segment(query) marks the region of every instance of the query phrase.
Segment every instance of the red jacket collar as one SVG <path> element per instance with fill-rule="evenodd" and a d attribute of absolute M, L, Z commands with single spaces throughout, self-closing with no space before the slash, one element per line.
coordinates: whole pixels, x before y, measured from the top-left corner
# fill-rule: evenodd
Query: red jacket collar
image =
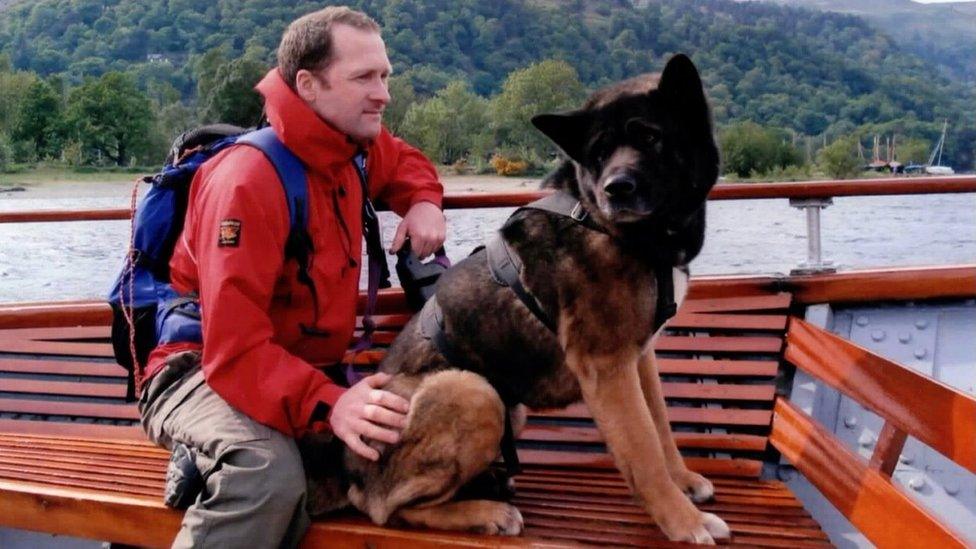
<path fill-rule="evenodd" d="M 345 136 L 319 117 L 304 100 L 295 93 L 285 82 L 277 68 L 273 68 L 255 88 L 265 97 L 265 111 L 271 125 L 282 142 L 308 166 L 315 171 L 325 172 L 337 164 L 348 163 L 359 148 Z"/>

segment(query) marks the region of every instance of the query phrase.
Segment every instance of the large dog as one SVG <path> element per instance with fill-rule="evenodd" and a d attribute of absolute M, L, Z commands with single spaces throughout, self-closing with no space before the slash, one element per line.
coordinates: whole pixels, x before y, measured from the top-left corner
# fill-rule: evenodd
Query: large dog
<path fill-rule="evenodd" d="M 703 242 L 706 195 L 717 180 L 719 160 L 709 110 L 697 70 L 685 55 L 673 56 L 660 75 L 646 75 L 597 92 L 576 112 L 536 116 L 532 122 L 564 151 L 569 159 L 542 183 L 579 201 L 572 218 L 537 209 L 519 210 L 500 231 L 504 247 L 521 266 L 518 279 L 530 295 L 528 302 L 498 279 L 488 265 L 492 247 L 473 254 L 441 276 L 434 298 L 405 326 L 379 367 L 394 376 L 386 388 L 412 400 L 407 424 L 397 445 L 371 444 L 382 453 L 379 462 L 369 462 L 346 451 L 349 501 L 379 524 L 395 521 L 436 528 L 516 535 L 523 528 L 520 513 L 508 503 L 484 499 L 456 499 L 457 490 L 486 470 L 497 457 L 505 426 L 505 409 L 522 418 L 525 408 L 559 408 L 584 399 L 619 468 L 637 498 L 669 539 L 705 543 L 730 536 L 728 526 L 717 516 L 699 511 L 692 503 L 712 497 L 712 483 L 686 468 L 672 438 L 652 347 L 660 313 L 659 294 L 662 268 L 676 272 L 673 285 L 678 301 L 683 294 L 685 265 L 697 255 Z M 314 494 L 313 500 L 335 502 L 336 492 Z M 434 337 L 430 332 L 431 317 L 436 321 Z"/>

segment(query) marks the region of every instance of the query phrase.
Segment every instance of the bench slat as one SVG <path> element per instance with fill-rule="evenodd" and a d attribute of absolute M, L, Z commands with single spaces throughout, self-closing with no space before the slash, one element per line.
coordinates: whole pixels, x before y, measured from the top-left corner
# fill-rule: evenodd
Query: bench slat
<path fill-rule="evenodd" d="M 25 373 L 90 376 L 114 377 L 125 379 L 127 372 L 120 366 L 113 362 L 69 361 L 65 360 L 0 358 L 0 372 Z"/>
<path fill-rule="evenodd" d="M 615 465 L 611 456 L 607 453 L 539 450 L 518 448 L 519 461 L 527 464 L 589 467 L 605 469 L 614 469 Z M 687 457 L 683 459 L 689 468 L 702 474 L 747 477 L 757 477 L 761 470 L 762 462 L 757 460 L 739 459 L 701 458 Z"/>
<path fill-rule="evenodd" d="M 739 330 L 782 331 L 786 329 L 787 319 L 786 314 L 776 315 L 748 314 L 730 314 L 687 312 L 680 310 L 675 316 L 668 320 L 666 327 L 670 329 L 710 329 Z"/>
<path fill-rule="evenodd" d="M 138 411 L 133 404 L 108 404 L 77 402 L 46 401 L 0 398 L 0 412 L 46 415 L 54 415 L 104 419 L 135 420 L 139 419 Z"/>
<path fill-rule="evenodd" d="M 122 383 L 101 383 L 66 381 L 51 381 L 27 379 L 0 379 L 0 392 L 55 395 L 62 396 L 81 396 L 124 399 L 126 394 L 126 385 Z"/>
<path fill-rule="evenodd" d="M 780 337 L 748 336 L 723 336 L 701 337 L 661 335 L 656 339 L 654 347 L 657 352 L 675 352 L 679 351 L 703 353 L 779 353 L 784 341 Z"/>
<path fill-rule="evenodd" d="M 757 451 L 763 451 L 766 446 L 766 437 L 754 435 L 702 433 L 680 433 L 674 433 L 675 440 L 679 448 L 694 448 L 724 450 Z M 538 424 L 527 424 L 521 433 L 518 439 L 528 441 L 563 442 L 604 443 L 604 438 L 596 427 L 542 425 Z"/>
<path fill-rule="evenodd" d="M 660 374 L 685 375 L 693 375 L 705 377 L 718 376 L 739 376 L 774 377 L 778 371 L 778 362 L 773 360 L 740 360 L 718 359 L 685 359 L 657 358 L 656 363 Z"/>
<path fill-rule="evenodd" d="M 0 340 L 0 352 L 29 354 L 109 358 L 114 357 L 111 343 L 82 343 L 21 340 Z"/>
<path fill-rule="evenodd" d="M 673 423 L 724 425 L 767 426 L 771 423 L 772 413 L 768 410 L 739 409 L 729 408 L 708 408 L 668 407 L 669 420 Z M 553 410 L 529 410 L 529 417 L 581 419 L 592 419 L 592 416 L 584 403 L 577 403 L 563 409 Z"/>
<path fill-rule="evenodd" d="M 792 300 L 792 294 L 785 292 L 774 294 L 768 294 L 752 296 L 711 298 L 707 299 L 686 299 L 681 306 L 681 313 L 725 312 L 771 310 L 781 310 L 788 309 Z"/>

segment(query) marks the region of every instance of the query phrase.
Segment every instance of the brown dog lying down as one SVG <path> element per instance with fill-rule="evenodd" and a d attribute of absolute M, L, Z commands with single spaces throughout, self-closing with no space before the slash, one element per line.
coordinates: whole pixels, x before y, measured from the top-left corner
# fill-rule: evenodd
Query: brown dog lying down
<path fill-rule="evenodd" d="M 669 539 L 705 543 L 729 536 L 729 527 L 716 515 L 701 512 L 691 503 L 713 497 L 712 483 L 686 468 L 673 440 L 651 343 L 661 321 L 657 316 L 660 272 L 674 272 L 675 302 L 682 298 L 687 264 L 699 253 L 704 236 L 705 198 L 717 179 L 719 161 L 709 111 L 698 72 L 687 56 L 674 56 L 661 74 L 641 76 L 595 93 L 578 112 L 537 116 L 532 122 L 570 157 L 542 185 L 566 193 L 584 209 L 586 224 L 540 209 L 519 209 L 499 232 L 505 246 L 478 251 L 448 270 L 439 280 L 435 296 L 406 326 L 379 367 L 394 376 L 386 388 L 412 401 L 407 425 L 398 444 L 370 443 L 382 456 L 374 463 L 345 451 L 346 484 L 323 483 L 331 473 L 318 469 L 328 456 L 308 455 L 314 513 L 344 505 L 346 485 L 349 501 L 378 524 L 394 522 L 427 527 L 513 535 L 522 532 L 522 517 L 509 503 L 485 499 L 457 500 L 457 491 L 484 472 L 498 456 L 507 409 L 524 418 L 524 408 L 559 408 L 584 399 L 631 491 Z M 531 295 L 539 315 L 488 269 L 488 254 L 506 248 L 521 264 L 518 278 Z M 442 339 L 430 336 L 429 318 L 437 318 Z"/>

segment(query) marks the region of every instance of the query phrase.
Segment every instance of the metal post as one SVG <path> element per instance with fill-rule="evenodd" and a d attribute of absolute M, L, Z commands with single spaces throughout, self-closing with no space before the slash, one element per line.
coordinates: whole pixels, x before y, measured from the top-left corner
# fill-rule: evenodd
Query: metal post
<path fill-rule="evenodd" d="M 812 198 L 810 199 L 790 199 L 790 206 L 806 211 L 807 223 L 807 232 L 808 254 L 807 260 L 791 271 L 791 274 L 811 274 L 837 271 L 829 261 L 824 261 L 822 257 L 820 215 L 821 210 L 832 204 L 832 198 Z"/>

